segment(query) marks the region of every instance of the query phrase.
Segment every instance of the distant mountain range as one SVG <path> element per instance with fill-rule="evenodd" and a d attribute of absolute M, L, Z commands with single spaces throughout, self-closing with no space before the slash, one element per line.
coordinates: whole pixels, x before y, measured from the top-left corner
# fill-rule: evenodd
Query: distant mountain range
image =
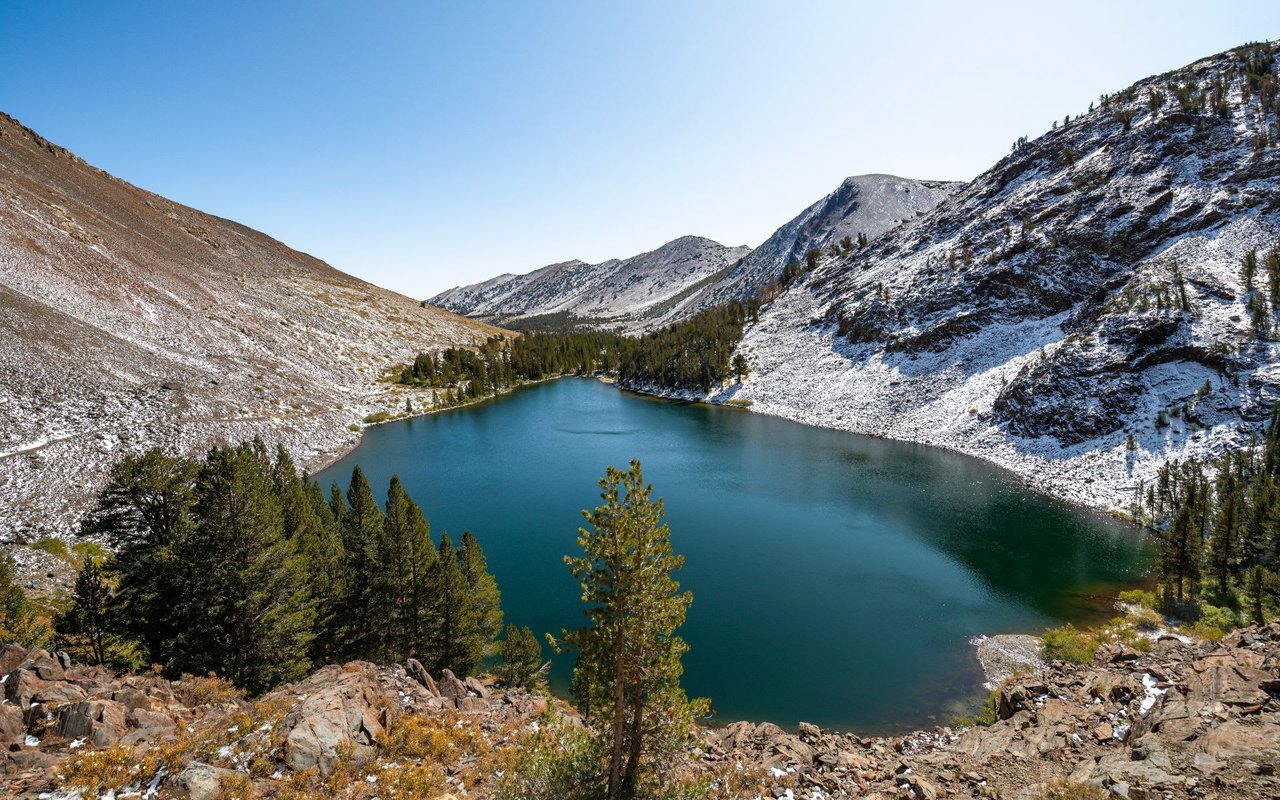
<path fill-rule="evenodd" d="M 622 328 L 643 327 L 646 322 L 663 318 L 689 298 L 690 294 L 718 279 L 752 251 L 747 247 L 727 247 L 705 238 L 686 235 L 652 251 L 623 259 L 613 259 L 597 264 L 571 261 L 550 265 L 524 275 L 503 275 L 475 285 L 451 289 L 427 301 L 455 312 L 501 324 L 551 316 L 563 321 Z"/>
<path fill-rule="evenodd" d="M 684 236 L 645 254 L 593 264 L 573 261 L 550 265 L 523 275 L 503 275 L 478 284 L 451 289 L 431 298 L 428 302 L 458 313 L 499 324 L 557 328 L 581 326 L 636 332 L 659 327 L 728 300 L 750 298 L 762 286 L 778 278 L 786 264 L 802 260 L 808 249 L 829 247 L 846 236 L 855 241 L 860 234 L 871 240 L 902 222 L 916 218 L 958 189 L 963 184 L 912 180 L 883 175 L 849 177 L 837 189 L 808 208 L 769 237 L 759 248 L 726 247 L 707 238 Z"/>
<path fill-rule="evenodd" d="M 0 490 L 0 542 L 20 532 L 66 529 L 104 480 L 108 465 L 125 453 L 157 445 L 190 450 L 256 436 L 287 442 L 309 464 L 350 446 L 359 436 L 347 428 L 375 410 L 403 410 L 405 400 L 376 378 L 426 347 L 479 342 L 497 330 L 368 284 L 244 226 L 188 208 L 114 178 L 7 117 L 0 114 Z"/>

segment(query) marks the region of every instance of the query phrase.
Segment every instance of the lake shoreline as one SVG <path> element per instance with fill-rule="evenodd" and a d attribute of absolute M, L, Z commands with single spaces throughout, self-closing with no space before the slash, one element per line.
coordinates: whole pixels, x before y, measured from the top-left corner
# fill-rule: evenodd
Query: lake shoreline
<path fill-rule="evenodd" d="M 346 464 L 330 463 L 335 469 L 317 476 L 323 483 L 335 478 L 341 484 L 346 469 L 358 461 L 375 484 L 383 483 L 392 472 L 399 472 L 403 481 L 407 477 L 405 470 L 414 471 L 409 464 L 425 461 L 440 465 L 436 470 L 445 469 L 454 474 L 458 469 L 469 470 L 477 476 L 466 481 L 464 485 L 477 485 L 491 481 L 495 467 L 493 460 L 494 448 L 508 448 L 504 451 L 512 464 L 527 463 L 537 464 L 536 473 L 560 469 L 553 464 L 561 457 L 566 444 L 576 448 L 581 442 L 598 440 L 601 434 L 618 433 L 642 437 L 631 444 L 607 436 L 599 441 L 606 444 L 611 453 L 597 462 L 594 457 L 587 461 L 597 467 L 633 452 L 639 453 L 646 466 L 659 470 L 661 461 L 652 463 L 642 452 L 661 441 L 662 451 L 680 453 L 680 458 L 701 463 L 708 457 L 716 459 L 721 457 L 699 453 L 705 449 L 694 445 L 701 440 L 687 426 L 712 426 L 706 430 L 716 430 L 720 441 L 737 441 L 737 439 L 723 440 L 724 433 L 733 432 L 733 437 L 751 436 L 735 446 L 756 449 L 767 441 L 770 450 L 783 459 L 765 472 L 784 468 L 787 459 L 798 457 L 806 464 L 816 457 L 828 460 L 837 453 L 860 452 L 872 453 L 878 474 L 885 467 L 893 465 L 894 474 L 901 472 L 905 475 L 918 473 L 930 481 L 940 480 L 943 474 L 952 474 L 966 483 L 976 481 L 981 496 L 1004 497 L 1019 503 L 1009 510 L 1015 515 L 1005 520 L 1003 513 L 990 520 L 975 521 L 978 525 L 996 526 L 1016 529 L 1019 524 L 1035 525 L 1035 533 L 1027 542 L 1026 568 L 1039 563 L 1047 576 L 1061 572 L 1053 563 L 1072 561 L 1086 544 L 1071 531 L 1108 531 L 1107 538 L 1086 547 L 1094 553 L 1087 557 L 1096 564 L 1117 557 L 1109 555 L 1114 547 L 1122 547 L 1125 553 L 1138 553 L 1137 545 L 1124 545 L 1119 542 L 1137 539 L 1121 529 L 1115 521 L 1086 509 L 1079 509 L 1042 494 L 1029 492 L 1019 482 L 1009 479 L 1006 471 L 972 456 L 912 445 L 908 446 L 901 457 L 895 455 L 896 447 L 884 447 L 880 444 L 902 445 L 888 438 L 857 435 L 850 437 L 843 435 L 848 432 L 814 426 L 802 425 L 767 414 L 757 416 L 760 422 L 749 422 L 748 418 L 709 412 L 711 406 L 725 407 L 725 403 L 706 403 L 697 398 L 681 397 L 673 398 L 640 391 L 636 387 L 621 384 L 603 375 L 588 376 L 562 376 L 522 384 L 513 390 L 465 404 L 451 407 L 487 414 L 481 419 L 474 419 L 469 415 L 459 415 L 457 423 L 440 422 L 421 428 L 405 428 L 401 431 L 387 432 L 381 423 L 367 426 L 381 430 L 372 440 L 362 437 L 362 443 L 369 442 L 374 449 L 348 459 Z M 764 708 L 753 708 L 760 703 L 746 702 L 728 692 L 722 694 L 716 683 L 708 678 L 718 673 L 707 671 L 719 656 L 717 649 L 705 650 L 708 635 L 716 635 L 723 639 L 727 634 L 709 634 L 707 630 L 690 632 L 692 637 L 701 642 L 697 650 L 706 653 L 700 665 L 690 675 L 702 675 L 689 687 L 692 692 L 726 698 L 721 708 L 722 720 L 749 719 L 768 719 L 786 723 L 809 717 L 815 722 L 835 729 L 883 732 L 899 732 L 926 725 L 944 722 L 979 700 L 982 694 L 981 685 L 990 678 L 980 670 L 981 662 L 969 640 L 979 634 L 1038 633 L 1065 620 L 1088 624 L 1100 618 L 1099 603 L 1109 608 L 1113 600 L 1113 587 L 1119 584 L 1132 585 L 1113 568 L 1108 571 L 1097 572 L 1092 584 L 1064 583 L 1062 577 L 1051 578 L 1039 588 L 1033 588 L 1026 578 L 1016 576 L 1023 569 L 1010 562 L 1008 569 L 991 562 L 982 567 L 981 562 L 962 568 L 1004 571 L 1013 570 L 1006 579 L 997 578 L 998 585 L 1009 583 L 1015 594 L 1014 599 L 995 601 L 1023 603 L 1037 597 L 1037 612 L 1043 621 L 1018 622 L 1006 616 L 1004 625 L 1000 615 L 975 618 L 954 637 L 948 637 L 944 653 L 936 653 L 937 647 L 926 646 L 922 649 L 916 645 L 933 634 L 925 629 L 907 634 L 899 646 L 916 653 L 911 657 L 917 661 L 933 660 L 934 666 L 926 668 L 919 674 L 928 674 L 939 669 L 948 670 L 948 676 L 935 687 L 930 679 L 917 683 L 918 690 L 912 690 L 901 711 L 882 718 L 874 710 L 864 717 L 861 711 L 863 700 L 848 698 L 849 688 L 841 689 L 845 699 L 829 698 L 831 713 L 805 712 L 804 708 L 814 705 L 817 696 L 811 696 L 810 701 L 796 706 L 794 712 L 771 708 L 780 704 L 784 706 L 791 701 L 774 699 L 763 704 Z M 483 510 L 449 515 L 449 511 L 439 505 L 444 496 L 460 492 L 460 477 L 443 477 L 444 484 L 435 479 L 424 485 L 437 487 L 433 490 L 421 490 L 426 504 L 432 509 L 430 516 L 433 529 L 455 531 L 468 527 L 473 529 L 490 548 L 504 549 L 504 544 L 493 545 L 489 542 L 504 542 L 508 536 L 501 531 L 530 529 L 527 520 L 512 527 L 512 523 L 497 521 Z M 672 525 L 688 531 L 701 530 L 700 538 L 706 538 L 707 530 L 696 522 L 698 513 L 690 509 L 690 494 L 701 481 L 684 476 L 673 483 L 658 479 L 658 490 L 668 498 L 669 509 L 674 510 L 678 502 L 682 519 L 672 518 Z M 553 619 L 539 621 L 538 617 L 550 615 L 552 611 L 541 610 L 528 617 L 527 610 L 543 602 L 531 596 L 522 598 L 522 591 L 513 584 L 509 590 L 502 573 L 498 573 L 500 581 L 504 581 L 504 594 L 512 598 L 512 620 L 523 624 L 534 622 L 537 629 L 555 630 L 571 617 L 558 611 Z M 706 577 L 697 575 L 718 564 L 718 557 L 708 556 L 707 552 L 698 553 L 696 548 L 686 552 L 690 564 L 704 565 L 686 577 L 691 588 L 699 591 L 700 607 L 711 608 L 704 603 L 737 606 L 724 592 L 736 590 L 724 585 L 720 594 L 700 594 L 706 587 Z M 787 583 L 793 580 L 796 564 L 780 570 L 759 561 L 756 566 L 744 568 L 720 566 L 736 575 L 729 583 L 745 581 L 753 585 L 761 585 L 761 581 Z M 533 384 L 561 383 L 558 377 L 584 377 L 592 380 L 580 382 L 582 389 L 574 389 L 567 384 L 561 389 L 540 389 L 551 394 L 525 399 L 505 413 L 495 410 L 499 404 L 493 404 L 486 413 L 476 410 L 499 398 L 513 401 L 513 395 L 522 395 L 517 390 Z M 756 497 L 755 504 L 763 503 L 773 509 L 760 516 L 755 510 L 750 514 L 746 529 L 739 529 L 728 519 L 714 523 L 723 529 L 727 525 L 738 536 L 745 534 L 756 537 L 750 530 L 768 524 L 756 520 L 772 519 L 779 513 L 789 514 L 790 500 L 782 500 L 784 505 L 776 507 L 769 494 Z M 850 543 L 858 541 L 865 534 L 849 532 L 832 541 L 825 535 L 814 541 L 821 543 L 817 552 L 826 554 L 828 547 L 834 545 L 835 549 L 820 559 L 835 558 L 831 563 L 845 563 Z M 797 613 L 809 617 L 815 609 L 791 611 L 791 607 L 802 601 L 790 600 L 775 612 L 765 608 L 767 623 L 778 635 L 786 635 L 791 629 L 784 619 L 793 619 Z M 505 556 L 517 562 L 508 568 L 507 575 L 525 575 L 517 580 L 517 584 L 547 580 L 537 576 L 547 572 L 555 579 L 556 567 L 529 569 L 530 557 Z M 558 508 L 581 508 L 580 501 L 551 501 L 552 495 L 540 492 L 530 495 L 526 488 L 519 495 L 540 498 L 540 503 Z M 958 492 L 953 488 L 938 497 L 943 504 L 971 503 L 971 491 L 963 489 Z M 866 669 L 840 667 L 823 681 L 841 681 L 846 673 L 854 681 L 865 680 L 861 676 Z M 878 489 L 867 488 L 873 493 L 862 500 L 845 499 L 840 501 L 842 508 L 851 502 L 862 508 L 875 508 Z M 482 437 L 460 448 L 451 432 L 469 430 Z M 665 401 L 654 405 L 627 403 L 609 398 L 628 395 L 640 400 L 644 398 Z M 742 462 L 743 470 L 733 469 L 732 473 L 757 482 L 762 476 Z M 884 513 L 893 514 L 904 498 L 895 495 L 886 497 Z M 1054 552 L 1062 552 L 1063 558 L 1033 555 L 1050 543 L 1062 542 L 1050 545 Z M 877 574 L 893 575 L 902 567 L 886 564 L 885 568 L 875 567 Z M 721 469 L 708 463 L 694 474 L 721 474 Z M 973 543 L 975 547 L 986 548 L 986 537 L 994 534 L 994 528 L 991 534 L 981 534 Z M 929 492 L 924 483 L 917 488 L 894 491 L 906 491 L 914 496 L 919 492 Z M 722 515 L 721 509 L 727 506 L 709 506 L 707 510 L 719 519 Z M 425 416 L 449 409 L 425 409 L 411 416 Z M 577 398 L 587 401 L 581 416 L 575 411 Z M 460 467 L 457 459 L 465 454 L 467 463 L 474 462 L 475 467 Z M 847 723 L 840 721 L 847 707 L 854 713 Z M 822 576 L 827 567 L 819 567 L 818 577 L 823 584 L 831 578 Z M 585 386 L 596 383 L 613 384 L 589 391 Z M 895 523 L 883 531 L 896 530 L 895 539 L 903 533 Z M 516 435 L 507 430 L 513 423 L 518 430 L 531 433 Z M 568 665 L 559 665 L 556 671 L 567 676 Z M 827 652 L 831 658 L 843 650 L 841 646 Z M 1127 563 L 1132 556 L 1124 554 L 1116 564 Z M 784 497 L 797 497 L 796 491 L 784 491 Z M 884 701 L 875 701 L 868 707 L 884 707 Z M 1076 520 L 1069 523 L 1073 528 L 1058 528 L 1067 520 Z M 536 409 L 537 419 L 528 417 L 529 409 Z M 544 554 L 531 557 L 545 561 L 549 557 Z M 700 623 L 704 627 L 712 622 L 713 616 Z M 579 478 L 574 481 L 574 486 L 586 485 Z M 564 550 L 556 550 L 555 564 Z M 940 626 L 950 629 L 956 626 L 947 622 Z M 926 539 L 922 544 L 929 547 L 937 547 Z M 432 453 L 424 459 L 413 455 Z M 398 460 L 386 460 L 399 452 Z M 1000 564 L 1007 560 L 1006 555 L 1000 555 Z M 432 491 L 439 493 L 442 497 L 432 498 Z M 938 585 L 947 585 L 952 579 L 948 578 Z M 673 420 L 673 427 L 664 422 L 669 418 Z M 1061 585 L 1063 593 L 1052 587 Z M 762 424 L 771 418 L 779 421 Z M 916 486 L 909 481 L 901 486 Z M 827 612 L 823 612 L 819 618 L 826 619 Z M 564 397 L 562 401 L 554 401 L 554 397 Z M 935 652 L 934 656 L 925 656 L 926 652 Z M 833 663 L 845 663 L 842 657 Z M 915 506 L 920 507 L 919 501 L 911 501 Z M 637 445 L 641 446 L 640 452 L 633 449 Z M 939 456 L 931 457 L 930 452 L 936 452 Z M 506 470 L 500 470 L 507 480 Z M 854 518 L 844 516 L 850 523 Z M 615 416 L 624 411 L 621 419 Z M 871 506 L 860 505 L 869 501 Z M 640 445 L 643 440 L 651 444 Z M 820 514 L 830 514 L 828 509 Z M 1105 578 L 1109 574 L 1116 579 Z M 965 521 L 966 528 L 972 523 Z M 869 630 L 862 635 L 871 635 Z M 884 646 L 895 646 L 890 642 Z M 904 542 L 912 541 L 909 536 Z"/>

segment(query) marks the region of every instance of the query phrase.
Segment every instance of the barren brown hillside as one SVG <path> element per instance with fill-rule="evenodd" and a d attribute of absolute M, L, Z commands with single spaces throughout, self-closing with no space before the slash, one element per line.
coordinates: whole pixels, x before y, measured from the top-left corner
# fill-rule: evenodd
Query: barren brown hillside
<path fill-rule="evenodd" d="M 358 435 L 348 427 L 376 409 L 403 410 L 406 397 L 376 380 L 385 369 L 425 348 L 480 341 L 497 330 L 368 284 L 252 229 L 175 203 L 116 179 L 5 116 L 0 119 L 0 542 L 68 530 L 102 481 L 109 464 L 125 452 L 159 444 L 197 450 L 217 441 L 257 436 L 284 441 L 304 464 L 313 465 L 351 445 Z"/>

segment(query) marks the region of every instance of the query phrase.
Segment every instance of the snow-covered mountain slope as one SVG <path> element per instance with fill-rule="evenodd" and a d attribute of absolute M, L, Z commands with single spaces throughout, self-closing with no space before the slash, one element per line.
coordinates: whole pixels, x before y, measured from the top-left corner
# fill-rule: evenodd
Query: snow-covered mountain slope
<path fill-rule="evenodd" d="M 644 254 L 625 259 L 614 259 L 597 264 L 573 261 L 554 264 L 524 275 L 504 275 L 479 284 L 451 289 L 432 298 L 428 302 L 468 316 L 500 323 L 554 314 L 585 323 L 622 330 L 640 330 L 667 313 L 675 305 L 719 277 L 751 251 L 746 246 L 728 247 L 702 237 L 684 236 Z"/>
<path fill-rule="evenodd" d="M 776 231 L 762 244 L 723 277 L 680 306 L 681 315 L 732 300 L 753 297 L 760 287 L 778 278 L 786 264 L 802 262 L 810 248 L 825 249 L 847 237 L 856 243 L 860 234 L 872 241 L 900 224 L 925 214 L 962 187 L 964 183 L 916 180 L 881 174 L 850 176 L 835 190 L 810 206 Z"/>
<path fill-rule="evenodd" d="M 1280 250 L 1267 259 L 1280 240 L 1280 152 L 1277 148 L 1277 65 L 1272 45 L 1223 53 L 1171 73 L 1144 80 L 1015 151 L 928 214 L 893 230 L 858 253 L 826 260 L 808 279 L 779 298 L 747 332 L 741 347 L 754 372 L 743 386 L 726 388 L 716 398 L 753 400 L 753 408 L 816 424 L 950 447 L 1004 464 L 1040 489 L 1099 507 L 1125 508 L 1141 482 L 1168 460 L 1210 454 L 1247 440 L 1280 394 L 1277 331 L 1280 302 Z M 1243 276 L 1245 258 L 1257 252 L 1252 289 Z"/>
<path fill-rule="evenodd" d="M 285 441 L 309 465 L 351 445 L 359 435 L 347 429 L 376 409 L 403 410 L 406 400 L 377 379 L 382 371 L 428 347 L 479 342 L 497 330 L 365 283 L 249 228 L 184 207 L 108 175 L 0 114 L 0 433 L 0 542 L 21 531 L 62 530 L 74 521 L 105 478 L 107 467 L 124 452 L 159 445 L 196 450 L 218 441 L 254 437 Z"/>

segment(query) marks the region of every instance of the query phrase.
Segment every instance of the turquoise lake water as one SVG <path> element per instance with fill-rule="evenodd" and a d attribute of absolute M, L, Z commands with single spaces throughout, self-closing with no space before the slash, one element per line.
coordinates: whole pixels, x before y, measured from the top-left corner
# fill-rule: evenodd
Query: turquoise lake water
<path fill-rule="evenodd" d="M 974 703 L 982 678 L 969 639 L 978 634 L 1034 631 L 1064 620 L 1087 621 L 1107 616 L 1114 592 L 1141 581 L 1152 556 L 1151 545 L 1137 528 L 1033 494 L 993 465 L 947 451 L 816 428 L 731 408 L 672 403 L 631 394 L 594 380 L 566 379 L 530 386 L 482 405 L 371 427 L 356 450 L 316 476 L 326 488 L 335 479 L 345 488 L 353 465 L 361 465 L 381 498 L 394 472 L 424 509 L 434 533 L 474 531 L 500 584 L 508 620 L 543 634 L 582 624 L 580 596 L 562 557 L 575 550 L 581 509 L 595 507 L 604 468 L 639 458 L 656 495 L 664 498 L 674 548 L 687 558 L 679 579 L 695 596 L 682 633 L 692 648 L 685 659 L 685 685 L 691 695 L 711 697 L 718 720 L 751 719 L 791 726 L 802 721 L 867 733 L 892 733 L 945 722 Z M 553 688 L 563 691 L 571 676 L 572 659 L 560 657 L 551 674 Z"/>

